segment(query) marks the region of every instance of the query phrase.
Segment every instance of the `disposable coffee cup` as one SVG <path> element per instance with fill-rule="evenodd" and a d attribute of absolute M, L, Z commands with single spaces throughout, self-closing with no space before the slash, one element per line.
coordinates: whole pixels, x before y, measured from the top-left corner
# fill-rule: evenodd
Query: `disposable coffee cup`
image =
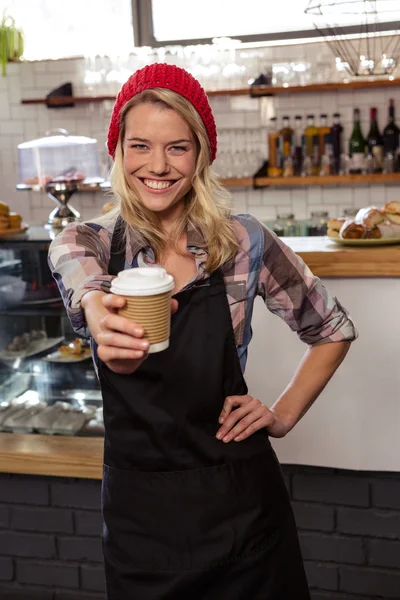
<path fill-rule="evenodd" d="M 139 324 L 145 329 L 144 337 L 150 341 L 149 353 L 155 353 L 160 352 L 168 348 L 169 344 L 171 316 L 171 293 L 174 287 L 174 278 L 161 267 L 149 267 L 145 268 L 135 268 L 124 270 L 112 281 L 111 292 L 125 297 L 127 303 L 123 308 L 118 310 L 118 314 Z"/>

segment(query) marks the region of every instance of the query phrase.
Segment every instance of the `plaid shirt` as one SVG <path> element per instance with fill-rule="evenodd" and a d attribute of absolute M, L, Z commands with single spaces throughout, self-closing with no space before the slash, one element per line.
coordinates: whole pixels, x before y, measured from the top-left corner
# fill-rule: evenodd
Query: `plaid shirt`
<path fill-rule="evenodd" d="M 232 217 L 239 248 L 233 261 L 221 269 L 224 277 L 239 359 L 243 370 L 246 364 L 248 346 L 252 337 L 251 326 L 254 299 L 258 295 L 262 297 L 268 309 L 283 319 L 302 341 L 309 345 L 354 340 L 357 336 L 356 330 L 346 311 L 313 274 L 301 259 L 271 231 L 250 215 L 236 215 Z M 90 336 L 80 302 L 83 295 L 90 290 L 110 291 L 112 277 L 108 273 L 112 235 L 116 220 L 101 225 L 95 221 L 83 224 L 75 223 L 69 225 L 52 241 L 49 252 L 49 266 L 57 283 L 73 328 L 77 334 L 86 337 Z M 204 240 L 198 232 L 189 226 L 187 230 L 187 248 L 194 255 L 197 267 L 197 276 L 184 287 L 188 289 L 200 280 L 207 280 L 209 276 L 205 269 L 207 253 Z M 125 268 L 155 264 L 154 253 L 150 247 L 143 247 L 137 235 L 130 229 L 125 258 Z"/>

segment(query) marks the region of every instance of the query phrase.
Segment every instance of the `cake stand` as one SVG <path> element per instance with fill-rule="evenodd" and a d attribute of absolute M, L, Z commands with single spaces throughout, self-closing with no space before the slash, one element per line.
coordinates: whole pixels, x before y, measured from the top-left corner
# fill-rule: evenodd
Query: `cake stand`
<path fill-rule="evenodd" d="M 47 183 L 45 186 L 33 184 L 18 184 L 17 189 L 21 191 L 27 190 L 40 191 L 45 191 L 47 194 L 57 205 L 50 213 L 45 227 L 49 229 L 61 230 L 69 223 L 80 220 L 80 214 L 76 209 L 69 205 L 69 201 L 72 195 L 78 192 L 87 191 L 94 191 L 100 187 L 102 189 L 107 189 L 110 185 L 102 180 L 85 180 L 83 181 L 76 181 L 54 182 Z"/>

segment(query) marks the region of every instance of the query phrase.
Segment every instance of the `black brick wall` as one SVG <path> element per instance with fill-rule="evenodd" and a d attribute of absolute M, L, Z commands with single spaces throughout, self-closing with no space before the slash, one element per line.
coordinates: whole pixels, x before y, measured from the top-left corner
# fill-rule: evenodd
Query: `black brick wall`
<path fill-rule="evenodd" d="M 313 600 L 400 600 L 400 474 L 359 472 L 284 465 L 283 470 L 292 501 Z M 0 474 L 0 600 L 105 600 L 101 548 L 100 481 Z"/>
<path fill-rule="evenodd" d="M 0 474 L 0 600 L 105 600 L 101 545 L 100 481 L 88 480 Z"/>

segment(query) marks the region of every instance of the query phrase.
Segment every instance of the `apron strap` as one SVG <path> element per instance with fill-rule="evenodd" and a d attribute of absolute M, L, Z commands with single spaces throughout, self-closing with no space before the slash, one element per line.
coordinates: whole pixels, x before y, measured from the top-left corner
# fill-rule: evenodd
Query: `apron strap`
<path fill-rule="evenodd" d="M 220 267 L 217 270 L 212 272 L 210 275 L 210 284 L 213 285 L 220 284 L 222 283 L 225 287 L 224 277 Z"/>
<path fill-rule="evenodd" d="M 116 222 L 112 236 L 110 254 L 110 259 L 108 267 L 108 271 L 110 275 L 117 275 L 120 271 L 124 270 L 125 262 L 126 246 L 124 242 L 124 235 L 126 227 L 126 223 L 119 214 Z"/>

